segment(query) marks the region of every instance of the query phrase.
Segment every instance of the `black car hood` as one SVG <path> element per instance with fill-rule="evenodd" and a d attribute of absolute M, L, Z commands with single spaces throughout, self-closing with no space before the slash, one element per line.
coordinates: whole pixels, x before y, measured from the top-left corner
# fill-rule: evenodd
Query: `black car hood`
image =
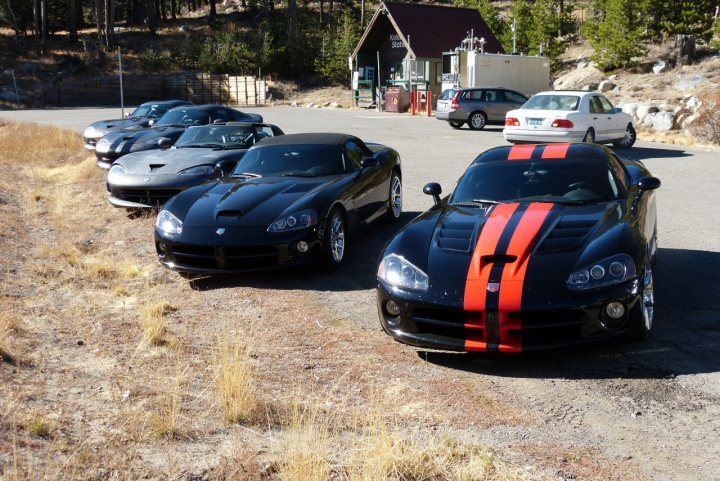
<path fill-rule="evenodd" d="M 239 160 L 248 149 L 230 149 L 226 150 L 206 148 L 172 148 L 165 150 L 152 150 L 132 153 L 122 157 L 115 163 L 124 166 L 128 175 L 173 175 L 183 170 L 200 165 L 213 165 L 222 160 Z"/>
<path fill-rule="evenodd" d="M 145 117 L 130 117 L 123 119 L 114 119 L 98 121 L 89 125 L 98 131 L 108 131 L 134 127 L 138 126 L 145 127 L 149 124 L 149 118 Z"/>
<path fill-rule="evenodd" d="M 337 177 L 307 178 L 264 177 L 250 180 L 234 179 L 214 183 L 195 199 L 183 217 L 183 225 L 189 227 L 226 226 L 268 226 L 281 214 L 287 210 L 289 215 L 293 211 L 308 208 L 312 198 L 326 185 L 335 181 Z"/>
<path fill-rule="evenodd" d="M 137 142 L 146 139 L 157 137 L 157 138 L 165 136 L 171 137 L 179 135 L 186 130 L 181 127 L 165 127 L 160 126 L 151 128 L 129 129 L 110 132 L 101 140 L 107 141 L 114 145 L 118 143 L 131 142 Z"/>
<path fill-rule="evenodd" d="M 460 207 L 448 205 L 428 211 L 410 224 L 389 244 L 386 253 L 394 252 L 404 256 L 411 262 L 427 272 L 431 280 L 450 279 L 463 281 L 467 278 L 473 257 L 478 249 L 484 249 L 476 255 L 485 257 L 486 261 L 507 261 L 502 255 L 511 254 L 517 257 L 514 262 L 529 261 L 528 272 L 532 279 L 540 281 L 547 280 L 567 279 L 568 274 L 584 265 L 618 253 L 621 245 L 625 246 L 630 229 L 625 224 L 625 205 L 618 202 L 576 206 L 553 204 L 514 204 L 516 208 L 502 228 L 498 230 L 495 250 L 478 242 L 483 229 L 493 229 L 488 220 L 501 206 L 489 206 L 485 209 Z M 525 213 L 544 205 L 539 210 L 547 209 L 546 213 L 535 215 L 536 225 L 528 225 L 528 219 L 520 223 Z"/>

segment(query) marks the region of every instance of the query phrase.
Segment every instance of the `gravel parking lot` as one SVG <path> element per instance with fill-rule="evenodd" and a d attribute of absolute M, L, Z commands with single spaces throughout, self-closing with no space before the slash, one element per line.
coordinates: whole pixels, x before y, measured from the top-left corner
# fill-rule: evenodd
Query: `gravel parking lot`
<path fill-rule="evenodd" d="M 652 480 L 720 480 L 720 298 L 717 294 L 720 286 L 720 190 L 716 187 L 717 151 L 674 146 L 640 141 L 631 149 L 617 151 L 621 157 L 642 160 L 663 183 L 658 193 L 659 260 L 655 273 L 656 291 L 655 329 L 651 340 L 641 344 L 605 345 L 584 349 L 515 357 L 455 355 L 419 353 L 423 360 L 446 371 L 448 377 L 459 371 L 488 376 L 497 392 L 538 421 L 526 426 L 501 426 L 486 435 L 496 443 L 540 440 L 595 447 L 610 458 L 635 464 Z M 484 149 L 505 144 L 500 126 L 488 126 L 484 131 L 456 130 L 434 119 L 370 111 L 291 108 L 246 109 L 263 115 L 267 122 L 275 123 L 286 132 L 348 132 L 368 141 L 386 144 L 398 150 L 403 160 L 405 221 L 432 205 L 431 199 L 421 193 L 424 183 L 438 181 L 448 193 L 469 162 Z M 379 330 L 374 297 L 374 262 L 380 248 L 392 231 L 385 227 L 362 237 L 356 245 L 350 244 L 348 263 L 337 275 L 317 277 L 309 288 L 341 316 L 368 330 Z M 0 111 L 0 118 L 56 125 L 81 132 L 91 121 L 119 117 L 119 109 L 87 109 Z M 397 345 L 410 357 L 414 350 Z"/>

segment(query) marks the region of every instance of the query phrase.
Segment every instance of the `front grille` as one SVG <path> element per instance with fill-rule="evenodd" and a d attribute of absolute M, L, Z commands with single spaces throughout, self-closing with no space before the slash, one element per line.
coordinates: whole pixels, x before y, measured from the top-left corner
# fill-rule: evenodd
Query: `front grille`
<path fill-rule="evenodd" d="M 174 263 L 180 267 L 217 270 L 250 270 L 268 268 L 277 265 L 279 255 L 278 248 L 274 246 L 201 246 L 177 244 L 167 247 L 166 256 L 174 259 Z"/>
<path fill-rule="evenodd" d="M 97 144 L 98 138 L 91 138 L 85 137 L 84 140 L 85 144 L 94 146 Z"/>
<path fill-rule="evenodd" d="M 163 206 L 168 200 L 182 191 L 182 189 L 130 189 L 124 188 L 122 189 L 112 189 L 111 194 L 112 196 L 121 200 L 153 206 Z"/>
<path fill-rule="evenodd" d="M 596 220 L 580 219 L 574 219 L 565 217 L 555 225 L 545 239 L 540 247 L 541 251 L 558 251 L 578 248 L 596 223 Z"/>

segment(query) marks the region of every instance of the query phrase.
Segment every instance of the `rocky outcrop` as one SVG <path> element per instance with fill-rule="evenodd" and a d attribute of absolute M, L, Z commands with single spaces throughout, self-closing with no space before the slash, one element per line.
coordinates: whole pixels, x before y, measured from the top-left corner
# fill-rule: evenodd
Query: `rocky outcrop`
<path fill-rule="evenodd" d="M 583 61 L 577 64 L 577 68 L 563 75 L 554 81 L 553 86 L 555 90 L 566 90 L 581 89 L 585 86 L 590 86 L 594 85 L 596 89 L 598 84 L 605 79 L 605 75 L 591 63 Z"/>
<path fill-rule="evenodd" d="M 622 110 L 633 117 L 633 122 L 639 126 L 657 131 L 666 131 L 676 129 L 684 129 L 689 128 L 698 117 L 698 111 L 702 103 L 696 96 L 686 96 L 676 104 L 665 101 L 654 101 L 635 103 L 626 103 L 621 106 Z"/>

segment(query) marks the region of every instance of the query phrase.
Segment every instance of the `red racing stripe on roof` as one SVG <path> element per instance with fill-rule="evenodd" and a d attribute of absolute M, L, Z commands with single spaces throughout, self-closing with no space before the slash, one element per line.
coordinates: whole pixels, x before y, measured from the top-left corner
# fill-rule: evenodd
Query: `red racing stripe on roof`
<path fill-rule="evenodd" d="M 562 159 L 566 158 L 568 150 L 570 146 L 569 142 L 564 144 L 555 144 L 547 145 L 544 149 L 542 155 L 542 159 Z"/>
<path fill-rule="evenodd" d="M 531 159 L 534 150 L 536 145 L 532 144 L 530 145 L 514 145 L 510 150 L 508 156 L 508 160 L 527 160 Z"/>

